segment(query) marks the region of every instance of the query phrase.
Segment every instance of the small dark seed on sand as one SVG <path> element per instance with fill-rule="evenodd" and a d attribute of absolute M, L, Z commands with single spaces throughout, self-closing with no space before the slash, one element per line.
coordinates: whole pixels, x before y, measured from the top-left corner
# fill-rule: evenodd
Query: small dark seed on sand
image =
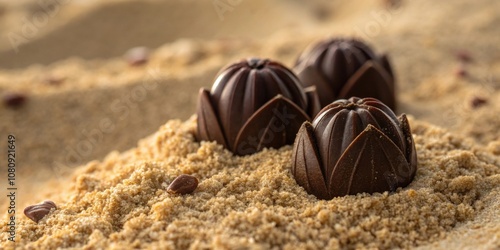
<path fill-rule="evenodd" d="M 8 93 L 3 95 L 3 102 L 7 107 L 16 108 L 20 107 L 21 106 L 25 103 L 27 98 L 24 94 L 18 93 Z"/>
<path fill-rule="evenodd" d="M 474 108 L 478 108 L 488 103 L 487 99 L 480 97 L 474 97 L 471 101 L 471 106 Z"/>
<path fill-rule="evenodd" d="M 470 53 L 469 52 L 464 50 L 461 50 L 456 52 L 456 57 L 459 61 L 467 63 L 472 61 L 472 57 Z"/>
<path fill-rule="evenodd" d="M 50 213 L 51 209 L 57 209 L 57 207 L 53 201 L 52 201 L 46 200 L 48 201 L 42 201 L 44 202 L 38 204 L 29 206 L 24 209 L 24 214 L 30 219 L 37 223 L 48 214 Z"/>
<path fill-rule="evenodd" d="M 195 176 L 187 175 L 183 174 L 174 179 L 172 183 L 168 186 L 167 191 L 168 193 L 175 194 L 189 194 L 191 193 L 197 188 L 198 184 L 198 180 Z"/>
<path fill-rule="evenodd" d="M 468 73 L 463 65 L 460 66 L 456 69 L 455 74 L 459 77 L 465 77 L 469 74 Z"/>

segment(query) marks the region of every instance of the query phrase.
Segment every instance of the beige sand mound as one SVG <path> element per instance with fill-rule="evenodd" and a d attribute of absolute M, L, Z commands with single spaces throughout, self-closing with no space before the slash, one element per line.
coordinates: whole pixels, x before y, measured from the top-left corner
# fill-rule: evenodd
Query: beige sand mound
<path fill-rule="evenodd" d="M 266 150 L 251 156 L 237 157 L 213 143 L 195 143 L 192 134 L 195 124 L 193 118 L 185 124 L 171 120 L 154 135 L 140 142 L 139 147 L 122 154 L 113 153 L 102 162 L 90 163 L 74 175 L 74 181 L 64 199 L 58 198 L 59 192 L 54 191 L 51 195 L 58 202 L 59 210 L 51 213 L 37 224 L 23 217 L 19 222 L 19 247 L 49 248 L 66 247 L 109 247 L 118 249 L 145 248 L 233 248 L 237 247 L 266 248 L 278 247 L 286 249 L 309 248 L 352 248 L 368 247 L 385 248 L 423 246 L 446 242 L 450 236 L 454 246 L 461 247 L 471 244 L 491 249 L 500 246 L 500 226 L 494 216 L 499 206 L 500 182 L 500 159 L 487 153 L 479 153 L 464 139 L 422 122 L 411 121 L 418 153 L 419 167 L 415 180 L 409 186 L 394 193 L 348 196 L 326 201 L 317 200 L 296 184 L 290 172 L 291 147 L 285 147 L 279 150 Z M 183 173 L 192 174 L 201 180 L 198 189 L 191 195 L 177 196 L 168 194 L 165 189 L 174 178 Z M 489 222 L 481 218 L 489 213 Z M 467 230 L 467 235 L 456 234 Z"/>
<path fill-rule="evenodd" d="M 289 3 L 280 1 L 233 1 L 234 5 L 214 5 L 214 1 L 202 0 L 169 0 L 167 1 L 112 1 L 108 3 L 95 3 L 89 7 L 78 2 L 61 5 L 59 10 L 50 18 L 46 25 L 33 26 L 36 32 L 24 34 L 23 29 L 33 22 L 31 22 L 5 34 L 7 39 L 15 34 L 27 39 L 14 49 L 11 43 L 3 45 L 7 50 L 0 53 L 0 68 L 13 68 L 26 67 L 34 63 L 47 64 L 73 56 L 85 59 L 119 57 L 128 49 L 135 46 L 144 46 L 155 48 L 165 43 L 174 41 L 180 38 L 209 39 L 225 37 L 236 37 L 248 39 L 262 39 L 285 27 L 289 28 L 304 26 L 313 22 L 309 12 L 302 11 L 299 7 Z M 40 10 L 25 14 L 30 21 L 40 13 L 46 13 L 53 15 L 40 7 Z M 65 14 L 69 17 L 63 18 L 59 16 Z M 86 9 L 82 14 L 80 8 Z M 50 28 L 50 32 L 45 31 Z"/>

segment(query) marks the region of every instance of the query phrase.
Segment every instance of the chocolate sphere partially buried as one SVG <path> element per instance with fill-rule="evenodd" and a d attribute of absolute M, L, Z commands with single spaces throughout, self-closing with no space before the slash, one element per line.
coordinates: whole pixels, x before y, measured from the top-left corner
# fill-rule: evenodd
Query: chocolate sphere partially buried
<path fill-rule="evenodd" d="M 293 143 L 296 134 L 301 124 L 310 118 L 306 112 L 317 113 L 319 109 L 319 100 L 314 88 L 306 92 L 301 86 L 297 77 L 286 67 L 276 62 L 266 59 L 250 58 L 233 64 L 227 67 L 220 72 L 210 92 L 204 88 L 200 90 L 197 110 L 198 120 L 197 139 L 217 142 L 238 155 L 245 155 L 254 153 L 266 147 L 278 148 L 285 145 Z"/>
<path fill-rule="evenodd" d="M 370 47 L 358 40 L 350 39 L 333 38 L 328 40 L 322 41 L 314 45 L 301 54 L 296 63 L 294 70 L 304 86 L 316 86 L 322 107 L 323 107 L 338 99 L 346 99 L 352 97 L 372 97 L 378 99 L 394 110 L 396 109 L 395 90 L 395 82 L 391 67 L 387 57 L 385 55 L 379 56 L 374 53 Z"/>
<path fill-rule="evenodd" d="M 417 159 L 415 147 L 407 118 L 404 114 L 398 117 L 384 104 L 373 98 L 362 99 L 354 97 L 348 100 L 342 99 L 334 102 L 321 110 L 312 123 L 306 122 L 300 128 L 293 149 L 292 172 L 298 184 L 305 188 L 308 193 L 313 194 L 321 199 L 331 199 L 338 196 L 351 195 L 364 192 L 369 193 L 391 191 L 407 186 L 414 178 L 417 166 Z"/>

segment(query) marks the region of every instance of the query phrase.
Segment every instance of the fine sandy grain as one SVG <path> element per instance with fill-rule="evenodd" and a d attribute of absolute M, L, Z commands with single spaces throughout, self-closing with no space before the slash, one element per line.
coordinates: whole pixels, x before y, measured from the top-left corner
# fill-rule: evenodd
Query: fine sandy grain
<path fill-rule="evenodd" d="M 480 218 L 499 210 L 500 158 L 486 152 L 478 154 L 467 140 L 425 123 L 411 120 L 418 154 L 419 167 L 415 180 L 406 188 L 390 193 L 349 196 L 322 201 L 307 193 L 296 184 L 290 171 L 291 147 L 285 147 L 278 150 L 266 150 L 251 156 L 236 157 L 215 143 L 196 143 L 191 135 L 196 125 L 193 118 L 184 124 L 179 121 L 170 121 L 152 136 L 141 141 L 138 147 L 122 154 L 112 153 L 102 162 L 93 162 L 80 169 L 73 179 L 71 188 L 60 201 L 59 208 L 37 224 L 25 218 L 20 220 L 19 246 L 34 248 L 80 247 L 125 249 L 132 248 L 227 248 L 246 247 L 254 249 L 279 247 L 285 249 L 308 248 L 385 248 L 439 245 L 454 236 L 454 244 L 462 246 L 470 242 L 490 249 L 500 246 L 500 226 L 496 218 L 490 217 L 491 222 L 485 222 Z M 181 196 L 168 194 L 165 189 L 175 177 L 183 173 L 196 176 L 201 182 L 194 194 Z M 469 233 L 456 238 L 464 230 Z"/>

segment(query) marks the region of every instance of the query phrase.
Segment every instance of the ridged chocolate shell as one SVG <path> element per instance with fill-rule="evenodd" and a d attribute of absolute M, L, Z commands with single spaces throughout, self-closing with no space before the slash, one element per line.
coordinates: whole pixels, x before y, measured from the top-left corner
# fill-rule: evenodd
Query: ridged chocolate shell
<path fill-rule="evenodd" d="M 253 59 L 248 59 L 232 65 L 221 71 L 214 84 L 210 92 L 212 105 L 219 119 L 220 125 L 230 149 L 234 149 L 234 143 L 241 128 L 254 113 L 270 100 L 278 95 L 280 95 L 294 103 L 303 110 L 308 110 L 308 102 L 307 97 L 298 79 L 291 71 L 281 64 L 269 60 Z"/>
<path fill-rule="evenodd" d="M 200 89 L 199 94 L 197 110 L 197 131 L 196 136 L 198 141 L 206 140 L 207 141 L 216 141 L 217 143 L 223 145 L 226 149 L 228 146 L 224 134 L 220 125 L 219 120 L 210 100 L 210 94 L 208 90 L 204 89 Z"/>
<path fill-rule="evenodd" d="M 320 199 L 332 199 L 326 185 L 326 179 L 320 161 L 321 158 L 317 149 L 315 137 L 313 133 L 313 127 L 309 122 L 305 122 L 301 127 L 297 135 L 293 150 L 292 159 L 292 173 L 297 183 L 305 189 L 308 193 L 313 194 Z"/>
<path fill-rule="evenodd" d="M 415 175 L 417 164 L 416 152 L 408 121 L 404 114 L 398 118 L 388 106 L 373 98 L 352 98 L 348 100 L 338 100 L 324 108 L 313 121 L 311 125 L 304 125 L 300 130 L 294 145 L 293 154 L 292 172 L 298 184 L 302 186 L 309 192 L 322 199 L 330 199 L 334 197 L 365 192 L 370 193 L 388 191 L 393 191 L 398 187 L 405 187 L 411 182 Z M 319 178 L 320 174 L 323 179 Z"/>
<path fill-rule="evenodd" d="M 266 148 L 278 148 L 284 145 L 288 145 L 294 142 L 297 132 L 302 124 L 310 119 L 306 113 L 296 105 L 282 96 L 278 95 L 267 103 L 254 113 L 243 126 L 238 135 L 235 142 L 234 152 L 239 155 L 245 155 L 252 154 Z"/>
<path fill-rule="evenodd" d="M 348 98 L 353 96 L 345 95 L 341 95 L 341 93 L 350 94 L 349 92 L 362 93 L 359 97 L 374 97 L 379 99 L 388 105 L 393 109 L 395 108 L 394 83 L 394 78 L 388 58 L 384 55 L 379 57 L 374 53 L 372 49 L 362 42 L 354 39 L 348 39 L 335 38 L 323 41 L 311 47 L 301 54 L 295 65 L 294 70 L 305 87 L 316 86 L 322 107 L 340 98 Z M 385 84 L 364 82 L 358 88 L 355 80 L 351 78 L 368 62 L 378 65 L 376 69 L 386 82 Z M 353 86 L 360 90 L 344 90 L 345 86 L 349 81 L 354 82 L 349 89 Z M 392 93 L 381 96 L 378 94 L 383 91 Z M 380 79 L 374 79 L 375 82 Z"/>

